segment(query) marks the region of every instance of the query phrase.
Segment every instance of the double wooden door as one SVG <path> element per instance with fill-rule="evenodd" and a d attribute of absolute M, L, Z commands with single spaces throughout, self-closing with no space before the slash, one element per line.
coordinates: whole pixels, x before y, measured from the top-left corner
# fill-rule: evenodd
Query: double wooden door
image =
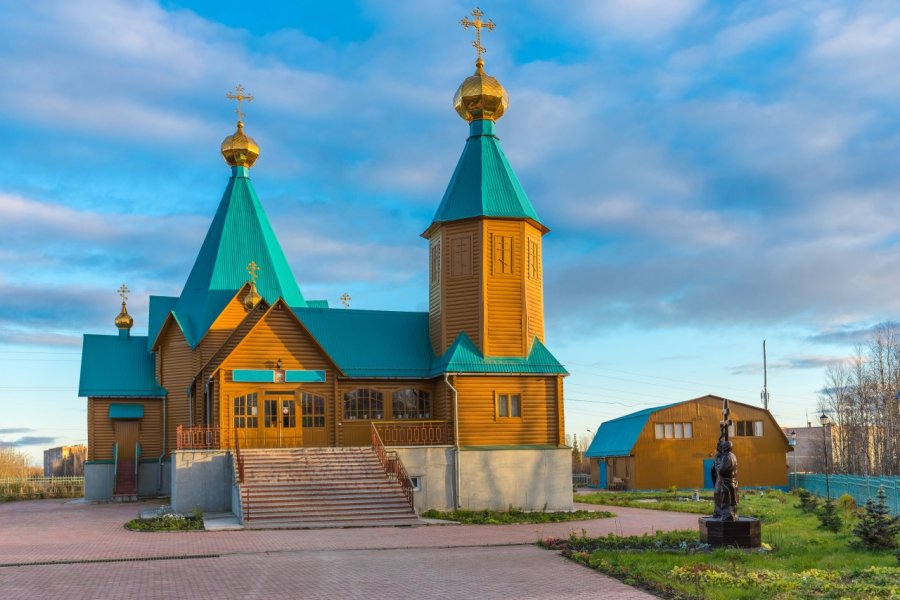
<path fill-rule="evenodd" d="M 232 424 L 242 448 L 321 446 L 327 446 L 327 429 L 325 399 L 321 396 L 298 390 L 259 390 L 243 392 L 232 397 Z"/>

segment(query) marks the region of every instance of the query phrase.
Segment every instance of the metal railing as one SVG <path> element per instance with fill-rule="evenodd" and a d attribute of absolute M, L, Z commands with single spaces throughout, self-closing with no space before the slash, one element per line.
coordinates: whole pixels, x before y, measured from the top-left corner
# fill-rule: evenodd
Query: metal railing
<path fill-rule="evenodd" d="M 879 487 L 885 490 L 887 505 L 893 513 L 900 514 L 900 477 L 895 476 L 887 477 L 871 477 L 839 474 L 835 475 L 829 474 L 828 479 L 828 487 L 831 498 L 836 499 L 845 494 L 851 495 L 860 507 L 869 498 L 876 500 Z M 818 473 L 789 473 L 788 482 L 791 488 L 802 488 L 822 497 L 826 497 L 826 479 L 824 474 Z"/>
<path fill-rule="evenodd" d="M 5 499 L 75 498 L 83 497 L 84 493 L 84 476 L 66 476 L 62 477 L 7 478 L 0 478 L 0 500 Z"/>
<path fill-rule="evenodd" d="M 250 491 L 249 486 L 242 486 L 244 479 L 244 461 L 240 447 L 240 442 L 236 430 L 234 436 L 234 458 L 236 481 L 238 486 L 239 496 L 242 505 L 241 508 L 242 521 L 246 522 L 250 520 Z"/>
<path fill-rule="evenodd" d="M 210 427 L 185 427 L 178 425 L 176 432 L 176 450 L 193 449 L 216 449 L 220 448 L 220 433 L 218 428 Z"/>
<path fill-rule="evenodd" d="M 394 451 L 390 451 L 386 449 L 377 429 L 374 422 L 371 427 L 372 446 L 388 478 L 398 481 L 401 485 L 403 493 L 412 509 L 415 511 L 413 493 L 413 487 L 408 475 L 399 458 L 398 454 Z"/>
<path fill-rule="evenodd" d="M 445 445 L 450 443 L 449 428 L 449 423 L 445 421 L 430 420 L 432 421 L 375 421 L 371 424 L 376 427 L 384 444 L 388 446 L 410 446 Z"/>

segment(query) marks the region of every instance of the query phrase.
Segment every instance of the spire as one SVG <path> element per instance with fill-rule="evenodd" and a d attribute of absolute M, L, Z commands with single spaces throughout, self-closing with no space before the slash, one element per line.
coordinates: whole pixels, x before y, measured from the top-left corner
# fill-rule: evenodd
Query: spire
<path fill-rule="evenodd" d="M 120 337 L 129 337 L 131 329 L 133 325 L 133 319 L 127 311 L 126 300 L 127 302 L 127 295 L 130 291 L 128 287 L 123 283 L 117 291 L 119 294 L 122 300 L 120 313 L 115 317 L 114 322 L 119 331 Z"/>
<path fill-rule="evenodd" d="M 483 68 L 484 64 L 482 54 L 487 51 L 481 44 L 481 33 L 482 29 L 492 30 L 496 27 L 492 20 L 485 22 L 481 19 L 484 13 L 477 6 L 471 13 L 476 19 L 472 22 L 466 17 L 459 22 L 464 29 L 471 27 L 475 29 L 476 40 L 471 43 L 477 52 L 476 69 L 474 74 L 464 80 L 457 90 L 453 100 L 454 107 L 459 115 L 469 122 L 480 119 L 488 119 L 495 121 L 503 115 L 509 103 L 508 94 L 498 80 L 486 74 Z"/>
<path fill-rule="evenodd" d="M 243 86 L 239 84 L 234 87 L 235 93 L 227 93 L 226 98 L 237 101 L 237 107 L 235 111 L 238 117 L 236 132 L 225 138 L 221 146 L 221 152 L 227 164 L 233 167 L 252 167 L 259 155 L 259 148 L 255 141 L 243 132 L 243 113 L 241 109 L 241 103 L 245 101 L 249 102 L 253 100 L 253 96 L 245 93 Z"/>

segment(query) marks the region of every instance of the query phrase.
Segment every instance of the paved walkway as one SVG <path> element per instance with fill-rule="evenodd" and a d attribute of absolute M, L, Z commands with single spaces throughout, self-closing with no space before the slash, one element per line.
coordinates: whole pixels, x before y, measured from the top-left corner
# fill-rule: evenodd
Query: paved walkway
<path fill-rule="evenodd" d="M 126 531 L 122 524 L 153 504 L 103 505 L 78 505 L 52 500 L 0 504 L 0 574 L 0 595 L 4 598 L 299 598 L 458 598 L 648 598 L 652 597 L 532 545 L 537 539 L 584 531 L 589 535 L 628 534 L 696 527 L 696 515 L 612 507 L 618 518 L 555 524 L 495 526 L 434 526 L 410 528 L 367 528 L 347 529 L 146 533 Z"/>

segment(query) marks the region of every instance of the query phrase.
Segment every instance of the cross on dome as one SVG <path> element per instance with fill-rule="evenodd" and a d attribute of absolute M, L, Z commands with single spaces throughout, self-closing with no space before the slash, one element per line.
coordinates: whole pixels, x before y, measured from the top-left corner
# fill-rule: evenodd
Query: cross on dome
<path fill-rule="evenodd" d="M 485 14 L 477 7 L 471 12 L 476 20 L 472 21 L 465 17 L 459 21 L 460 25 L 464 28 L 474 27 L 476 39 L 472 42 L 472 46 L 476 49 L 478 55 L 477 58 L 478 62 L 482 60 L 481 56 L 486 50 L 481 44 L 481 31 L 483 27 L 489 31 L 493 30 L 496 26 L 491 19 L 485 22 L 480 18 Z"/>
<path fill-rule="evenodd" d="M 241 109 L 241 103 L 244 101 L 251 102 L 254 98 L 249 93 L 245 94 L 245 89 L 241 84 L 237 84 L 234 89 L 236 95 L 230 92 L 226 93 L 226 98 L 237 102 L 237 107 L 235 111 L 238 117 L 238 121 L 242 123 L 244 114 Z"/>
<path fill-rule="evenodd" d="M 252 261 L 247 265 L 246 269 L 248 272 L 251 282 L 254 283 L 256 282 L 260 268 L 255 261 Z"/>
<path fill-rule="evenodd" d="M 117 291 L 120 296 L 122 299 L 123 303 L 128 300 L 127 299 L 127 295 L 131 290 L 123 283 Z"/>

